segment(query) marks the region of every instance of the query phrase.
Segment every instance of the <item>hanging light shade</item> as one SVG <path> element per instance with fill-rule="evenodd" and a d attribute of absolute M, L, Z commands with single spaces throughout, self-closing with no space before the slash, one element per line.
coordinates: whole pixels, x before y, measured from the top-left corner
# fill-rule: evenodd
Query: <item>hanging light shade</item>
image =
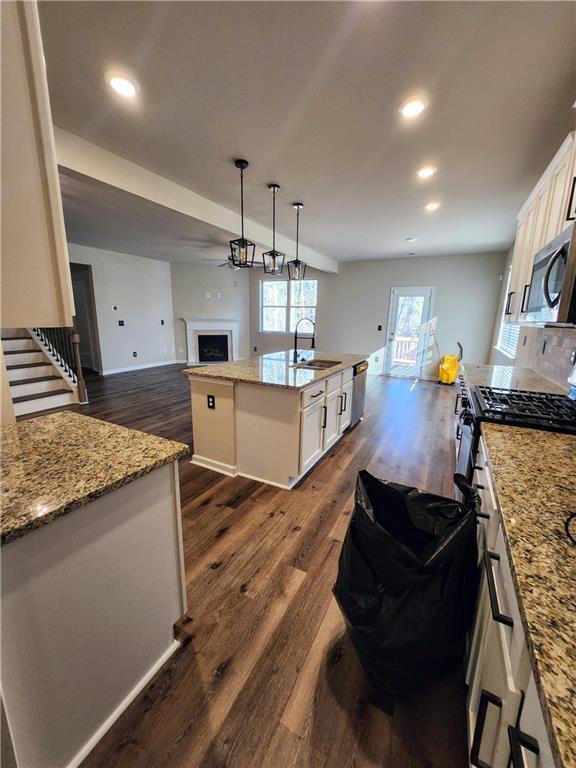
<path fill-rule="evenodd" d="M 288 262 L 288 272 L 290 280 L 304 280 L 306 269 L 306 263 L 299 259 L 298 253 L 299 243 L 299 222 L 300 212 L 303 207 L 302 202 L 293 202 L 293 207 L 296 211 L 296 258 L 293 260 Z"/>
<path fill-rule="evenodd" d="M 275 246 L 276 194 L 280 189 L 280 186 L 276 184 L 269 184 L 268 188 L 273 194 L 273 237 L 272 250 L 262 253 L 264 272 L 270 275 L 281 275 L 283 271 L 285 258 L 284 254 L 276 250 Z"/>
<path fill-rule="evenodd" d="M 244 211 L 243 188 L 243 177 L 244 171 L 249 165 L 248 161 L 241 159 L 236 159 L 234 162 L 236 168 L 240 169 L 241 191 L 241 237 L 230 241 L 230 246 L 231 252 L 229 259 L 233 266 L 240 268 L 251 268 L 253 265 L 255 250 L 255 243 L 249 240 L 244 237 Z"/>

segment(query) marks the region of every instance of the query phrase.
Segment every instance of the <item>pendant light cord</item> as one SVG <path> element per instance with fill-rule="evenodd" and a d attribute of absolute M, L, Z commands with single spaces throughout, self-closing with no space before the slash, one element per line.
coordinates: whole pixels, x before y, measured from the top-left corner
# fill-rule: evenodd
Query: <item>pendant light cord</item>
<path fill-rule="evenodd" d="M 296 240 L 296 261 L 299 261 L 299 225 L 300 207 L 297 207 L 297 219 Z"/>
<path fill-rule="evenodd" d="M 273 249 L 271 249 L 275 252 L 276 251 L 275 246 L 275 208 L 276 190 L 274 187 L 273 192 Z"/>
<path fill-rule="evenodd" d="M 243 207 L 243 176 L 244 170 L 245 169 L 241 168 L 241 220 L 241 224 L 242 240 L 244 240 L 244 228 Z"/>

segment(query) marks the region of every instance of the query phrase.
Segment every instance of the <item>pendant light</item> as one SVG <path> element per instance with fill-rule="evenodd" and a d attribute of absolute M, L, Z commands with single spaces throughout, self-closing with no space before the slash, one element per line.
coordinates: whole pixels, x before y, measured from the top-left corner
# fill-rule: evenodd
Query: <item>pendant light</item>
<path fill-rule="evenodd" d="M 267 187 L 273 194 L 273 237 L 272 250 L 262 253 L 264 272 L 270 275 L 282 275 L 284 265 L 285 255 L 275 249 L 275 232 L 276 210 L 276 193 L 281 190 L 279 185 L 271 183 Z"/>
<path fill-rule="evenodd" d="M 255 249 L 255 243 L 249 240 L 244 237 L 244 211 L 243 188 L 243 177 L 244 171 L 249 165 L 248 161 L 241 159 L 236 159 L 234 162 L 236 168 L 240 169 L 241 193 L 241 237 L 230 241 L 230 246 L 231 252 L 229 259 L 233 266 L 240 268 L 251 268 L 253 265 Z"/>
<path fill-rule="evenodd" d="M 293 207 L 296 211 L 296 258 L 288 263 L 289 280 L 304 280 L 306 269 L 306 263 L 299 259 L 298 255 L 299 239 L 299 223 L 300 211 L 303 207 L 302 202 L 293 202 Z"/>

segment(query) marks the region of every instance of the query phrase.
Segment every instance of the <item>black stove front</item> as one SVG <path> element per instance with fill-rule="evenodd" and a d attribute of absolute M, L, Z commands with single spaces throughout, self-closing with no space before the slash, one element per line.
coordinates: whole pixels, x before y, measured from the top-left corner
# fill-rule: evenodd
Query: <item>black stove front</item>
<path fill-rule="evenodd" d="M 576 403 L 566 395 L 500 388 L 485 386 L 479 386 L 472 389 L 474 415 L 481 421 L 572 434 L 576 434 Z"/>

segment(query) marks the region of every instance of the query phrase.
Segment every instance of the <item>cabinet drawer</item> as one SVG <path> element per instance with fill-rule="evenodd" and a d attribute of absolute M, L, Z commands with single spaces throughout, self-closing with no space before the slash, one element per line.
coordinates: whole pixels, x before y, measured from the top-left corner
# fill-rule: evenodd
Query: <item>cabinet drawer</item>
<path fill-rule="evenodd" d="M 342 374 L 339 374 L 332 376 L 326 380 L 326 394 L 330 394 L 340 389 L 342 384 Z"/>
<path fill-rule="evenodd" d="M 301 394 L 301 406 L 303 409 L 321 400 L 325 394 L 326 390 L 326 380 L 317 383 L 303 390 Z"/>
<path fill-rule="evenodd" d="M 500 612 L 512 620 L 513 626 L 504 626 L 504 637 L 508 647 L 512 671 L 520 685 L 524 682 L 519 679 L 522 671 L 522 666 L 527 660 L 527 650 L 517 597 L 505 544 L 503 532 L 500 527 L 493 551 L 498 559 L 494 558 L 492 562 L 492 570 L 497 601 Z"/>
<path fill-rule="evenodd" d="M 353 370 L 351 367 L 346 369 L 342 372 L 342 385 L 346 384 L 347 383 L 352 380 L 353 376 Z"/>

